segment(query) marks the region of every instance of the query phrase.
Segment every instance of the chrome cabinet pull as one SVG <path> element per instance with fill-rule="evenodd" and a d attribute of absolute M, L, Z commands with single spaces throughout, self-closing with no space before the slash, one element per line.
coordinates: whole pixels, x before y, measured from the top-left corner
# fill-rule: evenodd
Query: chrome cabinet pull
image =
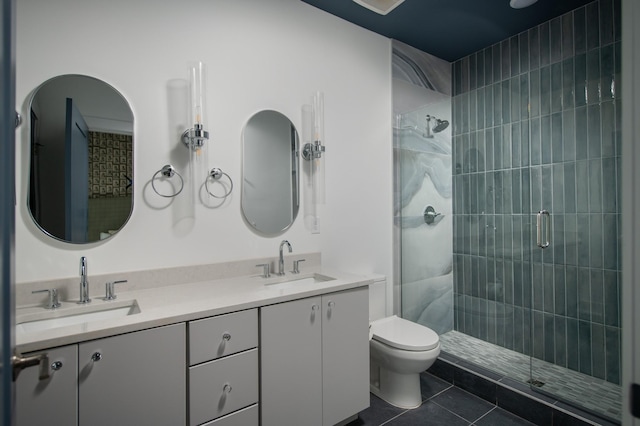
<path fill-rule="evenodd" d="M 319 310 L 320 307 L 318 306 L 320 305 L 314 304 L 312 306 L 312 311 L 316 311 Z"/>
<path fill-rule="evenodd" d="M 227 394 L 230 394 L 232 390 L 232 386 L 228 383 L 225 383 L 223 387 L 223 392 Z"/>
<path fill-rule="evenodd" d="M 229 332 L 225 332 L 222 337 L 223 337 L 224 342 L 225 341 L 230 341 L 231 339 L 231 334 Z"/>
<path fill-rule="evenodd" d="M 56 361 L 52 363 L 50 367 L 52 370 L 56 371 L 60 370 L 63 366 L 63 363 L 60 361 Z"/>
<path fill-rule="evenodd" d="M 97 362 L 101 360 L 102 360 L 103 355 L 99 352 L 94 352 L 96 353 L 92 354 L 91 359 L 92 361 Z"/>
<path fill-rule="evenodd" d="M 335 306 L 335 302 L 333 301 L 329 301 L 328 303 L 328 307 L 331 308 L 333 308 Z"/>
<path fill-rule="evenodd" d="M 537 246 L 542 249 L 548 248 L 550 245 L 550 235 L 551 231 L 550 220 L 550 216 L 549 212 L 543 209 L 537 213 Z M 543 243 L 543 227 L 545 228 L 544 233 L 545 237 Z"/>
<path fill-rule="evenodd" d="M 20 372 L 27 367 L 39 366 L 39 380 L 45 380 L 49 378 L 49 359 L 47 353 L 43 353 L 41 354 L 24 357 L 18 354 L 14 354 L 11 358 L 12 372 L 12 378 L 14 382 L 16 381 Z"/>

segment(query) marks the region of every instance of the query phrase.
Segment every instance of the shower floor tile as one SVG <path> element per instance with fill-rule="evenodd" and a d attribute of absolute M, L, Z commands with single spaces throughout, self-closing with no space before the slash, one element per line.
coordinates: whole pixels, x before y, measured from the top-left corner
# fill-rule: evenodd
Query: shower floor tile
<path fill-rule="evenodd" d="M 542 394 L 548 394 L 555 398 L 575 403 L 588 410 L 619 421 L 621 417 L 622 403 L 620 386 L 534 358 L 533 363 L 534 378 L 544 383 L 540 390 Z M 528 382 L 532 365 L 529 357 L 517 352 L 506 349 L 456 331 L 450 331 L 440 336 L 442 350 L 458 358 L 490 370 L 495 377 L 496 373 L 505 377 L 501 381 L 507 382 L 511 379 L 528 388 Z M 460 365 L 464 365 L 464 361 L 459 361 Z M 545 400 L 544 395 L 539 398 Z"/>

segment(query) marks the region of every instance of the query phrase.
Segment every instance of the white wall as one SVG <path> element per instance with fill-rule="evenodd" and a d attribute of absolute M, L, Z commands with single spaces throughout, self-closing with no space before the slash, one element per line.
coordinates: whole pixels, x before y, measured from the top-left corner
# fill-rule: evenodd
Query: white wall
<path fill-rule="evenodd" d="M 79 256 L 88 256 L 90 275 L 217 262 L 276 255 L 279 242 L 284 237 L 292 243 L 294 252 L 322 251 L 323 264 L 359 273 L 377 272 L 392 276 L 392 182 L 390 41 L 296 0 L 188 0 L 169 2 L 150 0 L 20 0 L 17 5 L 17 104 L 25 118 L 31 93 L 40 83 L 56 75 L 74 73 L 97 77 L 118 88 L 131 104 L 135 118 L 135 190 L 133 215 L 123 230 L 107 242 L 76 246 L 48 239 L 33 223 L 26 207 L 28 176 L 28 123 L 18 131 L 17 177 L 16 282 L 77 276 Z M 323 210 L 321 235 L 313 235 L 305 229 L 301 213 L 292 227 L 279 237 L 266 238 L 257 235 L 244 224 L 240 210 L 241 131 L 247 119 L 260 109 L 278 109 L 300 127 L 302 104 L 309 103 L 312 92 L 319 89 L 325 93 L 327 204 Z M 170 88 L 175 79 L 187 79 L 187 64 L 200 59 L 208 66 L 207 89 L 210 167 L 219 166 L 233 177 L 237 187 L 229 202 L 214 210 L 197 203 L 193 208 L 186 196 L 176 198 L 172 205 L 152 192 L 149 183 L 151 176 L 167 162 L 186 173 L 186 149 L 179 143 L 176 123 L 186 112 L 175 112 Z"/>

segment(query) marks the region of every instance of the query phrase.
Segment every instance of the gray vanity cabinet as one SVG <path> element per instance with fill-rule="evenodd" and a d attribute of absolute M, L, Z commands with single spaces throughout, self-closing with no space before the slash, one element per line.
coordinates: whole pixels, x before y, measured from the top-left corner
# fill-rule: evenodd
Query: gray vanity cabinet
<path fill-rule="evenodd" d="M 79 426 L 165 425 L 170 426 L 186 424 L 186 350 L 186 325 L 181 323 L 82 343 L 78 345 L 79 367 L 78 388 Z"/>
<path fill-rule="evenodd" d="M 16 382 L 16 426 L 46 425 L 57 426 L 70 426 L 77 425 L 77 374 L 78 370 L 77 345 L 72 345 L 29 354 L 34 355 L 46 352 L 49 358 L 49 379 L 39 380 L 39 367 L 26 368 L 20 373 Z"/>
<path fill-rule="evenodd" d="M 262 426 L 313 425 L 329 426 L 340 422 L 367 408 L 369 404 L 368 298 L 368 287 L 363 287 L 350 290 L 268 306 L 261 308 L 261 386 Z"/>

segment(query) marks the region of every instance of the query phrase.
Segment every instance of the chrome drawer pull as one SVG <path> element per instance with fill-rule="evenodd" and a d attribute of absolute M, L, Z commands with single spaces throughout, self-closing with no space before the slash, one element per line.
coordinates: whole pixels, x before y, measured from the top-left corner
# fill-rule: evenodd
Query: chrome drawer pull
<path fill-rule="evenodd" d="M 229 341 L 231 340 L 231 336 L 229 332 L 225 332 L 222 337 L 223 337 L 224 342 L 225 341 Z"/>
<path fill-rule="evenodd" d="M 60 361 L 56 361 L 52 363 L 50 367 L 52 370 L 57 371 L 61 369 L 63 365 L 64 364 Z"/>
<path fill-rule="evenodd" d="M 223 392 L 227 394 L 230 394 L 232 390 L 232 386 L 228 383 L 225 383 L 224 387 L 223 385 Z"/>
<path fill-rule="evenodd" d="M 91 360 L 95 362 L 102 360 L 103 355 L 99 352 L 95 352 L 91 357 Z"/>

